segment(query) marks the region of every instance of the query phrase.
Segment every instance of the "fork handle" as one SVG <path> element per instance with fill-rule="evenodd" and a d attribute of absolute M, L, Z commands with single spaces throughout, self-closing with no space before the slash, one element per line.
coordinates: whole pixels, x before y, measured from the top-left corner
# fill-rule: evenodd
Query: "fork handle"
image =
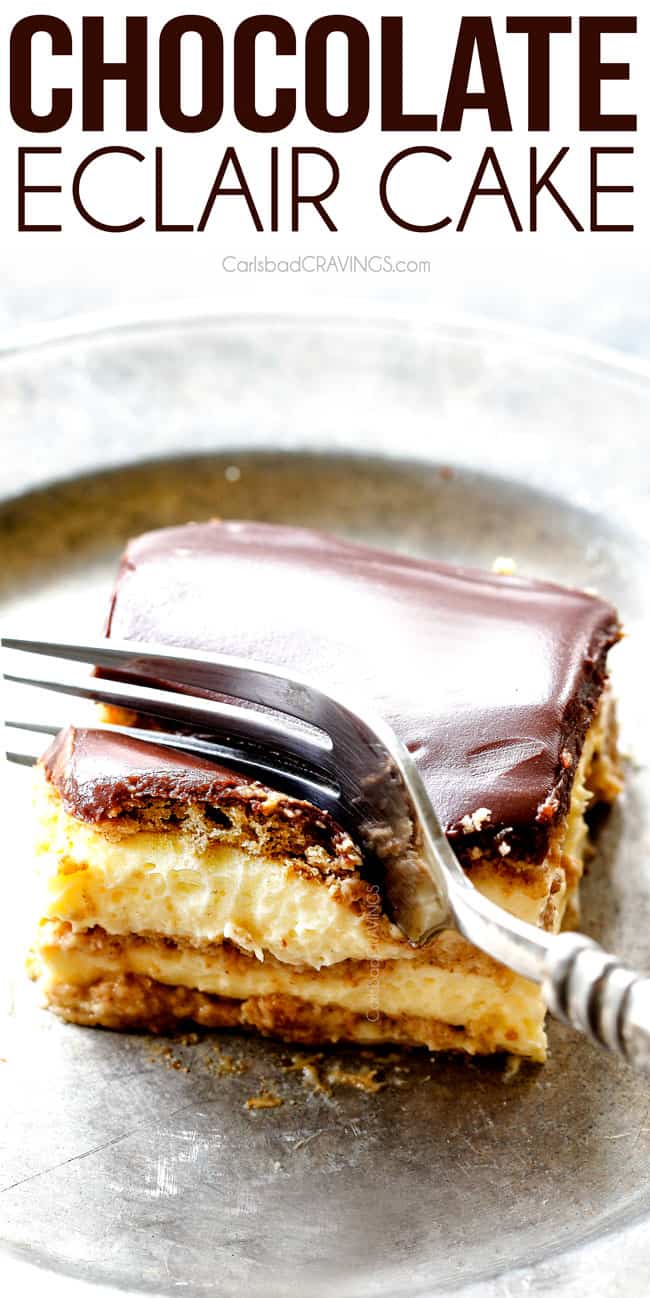
<path fill-rule="evenodd" d="M 521 975 L 541 985 L 546 1002 L 552 1014 L 585 1034 L 597 1043 L 618 1054 L 639 1071 L 650 1073 L 650 977 L 628 968 L 590 939 L 579 933 L 567 932 L 553 935 L 517 920 L 478 892 L 460 871 L 448 880 L 448 892 L 453 918 L 460 931 L 469 941 Z"/>
<path fill-rule="evenodd" d="M 619 1054 L 637 1069 L 650 1073 L 650 978 L 629 969 L 591 940 L 581 935 L 567 932 L 554 937 L 547 947 L 542 987 L 549 1008 L 555 1016 L 586 1034 L 594 1041 Z"/>

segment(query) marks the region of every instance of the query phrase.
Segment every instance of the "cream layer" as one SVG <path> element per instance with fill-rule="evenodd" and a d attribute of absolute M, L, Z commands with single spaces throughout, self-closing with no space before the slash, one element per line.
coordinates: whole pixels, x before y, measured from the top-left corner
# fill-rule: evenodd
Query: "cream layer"
<path fill-rule="evenodd" d="M 128 1026 L 128 1010 L 115 1017 L 114 995 L 125 996 L 119 980 L 129 973 L 169 987 L 191 988 L 204 994 L 240 1001 L 277 997 L 291 998 L 314 1007 L 360 1016 L 370 1025 L 385 1017 L 394 1021 L 417 1020 L 421 1028 L 413 1044 L 427 1044 L 427 1023 L 442 1023 L 463 1029 L 457 1044 L 471 1053 L 506 1050 L 539 1060 L 545 1058 L 544 1005 L 539 989 L 471 948 L 456 933 L 445 933 L 435 942 L 435 950 L 408 960 L 374 961 L 345 961 L 323 970 L 293 967 L 268 957 L 263 963 L 225 944 L 203 948 L 180 948 L 158 939 L 107 939 L 100 934 L 61 933 L 56 925 L 42 926 L 34 968 L 47 998 L 56 1003 L 57 994 L 64 988 L 69 1018 L 75 1019 L 74 1005 L 86 1002 L 87 990 L 100 983 L 103 1005 L 96 1020 L 112 1026 Z"/>

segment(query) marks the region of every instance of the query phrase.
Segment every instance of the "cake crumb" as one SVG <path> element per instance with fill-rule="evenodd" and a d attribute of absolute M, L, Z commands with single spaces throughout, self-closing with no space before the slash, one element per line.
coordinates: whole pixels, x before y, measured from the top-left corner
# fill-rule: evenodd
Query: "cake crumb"
<path fill-rule="evenodd" d="M 553 819 L 559 808 L 559 800 L 557 794 L 553 793 L 540 806 L 537 813 L 537 821 L 543 823 Z"/>
<path fill-rule="evenodd" d="M 569 750 L 565 748 L 562 751 L 560 757 L 561 764 L 565 770 L 570 768 L 573 763 L 573 759 L 571 754 Z"/>
<path fill-rule="evenodd" d="M 376 1093 L 385 1087 L 386 1081 L 378 1080 L 376 1076 L 378 1069 L 365 1067 L 357 1071 L 347 1070 L 339 1064 L 332 1064 L 327 1071 L 327 1079 L 330 1084 L 345 1086 L 371 1093 Z"/>
<path fill-rule="evenodd" d="M 331 1091 L 324 1081 L 319 1070 L 319 1066 L 323 1060 L 322 1053 L 306 1055 L 297 1053 L 291 1056 L 289 1062 L 283 1062 L 282 1067 L 287 1071 L 297 1072 L 301 1074 L 303 1084 L 309 1087 L 316 1094 L 330 1095 Z"/>
<path fill-rule="evenodd" d="M 245 1107 L 250 1110 L 263 1110 L 276 1108 L 282 1106 L 283 1102 L 282 1098 L 271 1092 L 265 1091 L 256 1096 L 250 1097 L 245 1101 Z"/>
<path fill-rule="evenodd" d="M 216 1077 L 221 1077 L 235 1075 L 240 1075 L 248 1071 L 248 1064 L 243 1060 L 238 1060 L 229 1055 L 222 1055 L 219 1053 L 216 1058 L 209 1057 L 203 1061 L 203 1065 L 209 1074 Z"/>
<path fill-rule="evenodd" d="M 492 567 L 492 571 L 495 575 L 512 576 L 516 574 L 517 570 L 517 564 L 514 558 L 509 556 L 497 556 L 493 562 Z"/>
<path fill-rule="evenodd" d="M 324 1082 L 315 1064 L 311 1063 L 304 1063 L 301 1069 L 302 1077 L 304 1084 L 310 1086 L 313 1092 L 327 1095 L 331 1095 L 331 1090 Z"/>
<path fill-rule="evenodd" d="M 162 1043 L 154 1041 L 149 1045 L 148 1052 L 149 1061 L 153 1062 L 157 1060 L 161 1060 L 164 1066 L 169 1069 L 175 1071 L 180 1071 L 189 1074 L 190 1068 L 185 1062 L 183 1058 L 177 1055 L 171 1045 L 162 1046 Z"/>
<path fill-rule="evenodd" d="M 491 810 L 484 807 L 480 807 L 473 812 L 464 816 L 460 822 L 462 829 L 465 834 L 469 834 L 481 831 L 491 818 Z"/>
<path fill-rule="evenodd" d="M 507 1084 L 514 1080 L 518 1075 L 522 1066 L 523 1061 L 521 1057 L 511 1055 L 507 1057 L 502 1076 L 502 1081 Z"/>
<path fill-rule="evenodd" d="M 377 1077 L 378 1072 L 394 1060 L 402 1057 L 398 1054 L 382 1059 L 380 1063 L 373 1066 L 365 1065 L 357 1069 L 348 1068 L 340 1061 L 328 1061 L 322 1053 L 305 1055 L 296 1053 L 281 1065 L 285 1070 L 299 1072 L 305 1085 L 315 1094 L 331 1096 L 333 1087 L 344 1086 L 374 1094 L 383 1089 L 387 1084 L 386 1079 Z"/>

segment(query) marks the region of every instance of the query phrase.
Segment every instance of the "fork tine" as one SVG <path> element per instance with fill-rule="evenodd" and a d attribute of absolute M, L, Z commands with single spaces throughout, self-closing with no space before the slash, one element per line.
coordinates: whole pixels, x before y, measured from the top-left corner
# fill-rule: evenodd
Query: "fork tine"
<path fill-rule="evenodd" d="M 287 725 L 278 718 L 233 705 L 129 683 L 115 683 L 96 680 L 84 674 L 72 674 L 68 680 L 57 680 L 48 675 L 21 675 L 5 671 L 4 677 L 7 681 L 123 708 L 150 716 L 239 739 L 289 754 L 300 762 L 306 763 L 327 774 L 331 771 L 327 759 L 331 751 L 331 740 Z"/>
<path fill-rule="evenodd" d="M 263 758 L 229 745 L 203 740 L 195 736 L 184 736 L 162 731 L 144 730 L 132 727 L 109 724 L 101 724 L 91 728 L 110 734 L 115 734 L 179 752 L 186 752 L 223 765 L 291 796 L 310 801 L 340 820 L 343 815 L 338 788 L 324 783 L 303 770 L 294 770 L 274 759 L 273 765 L 267 764 Z M 26 740 L 20 749 L 6 749 L 7 759 L 18 764 L 33 765 L 42 757 L 43 746 Z M 10 719 L 4 722 L 5 727 L 34 737 L 38 735 L 55 736 L 63 727 Z"/>
<path fill-rule="evenodd" d="M 46 724 L 36 723 L 31 721 L 27 722 L 18 721 L 13 719 L 4 719 L 3 723 L 6 728 L 32 732 L 49 736 L 54 738 L 64 727 L 51 724 Z"/>
<path fill-rule="evenodd" d="M 65 640 L 49 641 L 5 636 L 0 639 L 1 647 L 81 663 L 87 663 L 114 672 L 133 673 L 164 685 L 190 687 L 238 698 L 284 713 L 327 732 L 331 718 L 331 700 L 310 685 L 287 677 L 267 664 L 228 655 L 214 656 L 207 652 L 133 641 L 115 640 L 88 640 L 81 644 Z"/>
<path fill-rule="evenodd" d="M 22 733 L 12 737 L 10 742 L 9 737 L 5 736 L 4 752 L 7 760 L 12 763 L 20 765 L 33 766 L 40 758 L 46 746 L 42 739 L 43 728 L 37 728 L 30 725 L 11 727 L 11 723 L 4 721 L 5 728 L 15 728 Z M 41 742 L 39 743 L 36 736 L 41 735 Z"/>
<path fill-rule="evenodd" d="M 274 769 L 286 752 L 337 785 L 338 801 L 334 817 L 358 837 L 371 862 L 382 871 L 390 910 L 410 941 L 418 943 L 448 924 L 450 912 L 445 878 L 455 870 L 463 876 L 428 797 L 413 758 L 385 720 L 357 704 L 326 695 L 309 684 L 284 679 L 280 669 L 231 658 L 215 663 L 206 653 L 187 658 L 186 654 L 134 642 L 79 646 L 4 637 L 4 647 L 54 656 L 58 650 L 71 661 L 108 664 L 109 684 L 87 677 L 66 682 L 8 674 L 7 679 L 131 709 L 168 721 L 190 723 L 193 733 L 204 731 L 257 744 Z M 206 691 L 217 691 L 274 708 L 275 717 L 205 698 Z M 326 733 L 319 736 L 284 725 L 277 712 L 307 720 Z M 159 688 L 131 684 L 144 678 Z M 188 682 L 204 695 L 196 697 L 187 687 Z M 160 687 L 177 684 L 181 694 Z M 310 800 L 323 807 L 322 797 L 312 795 Z"/>
<path fill-rule="evenodd" d="M 285 755 L 273 754 L 273 765 L 265 762 L 263 754 L 253 755 L 252 749 L 244 750 L 228 742 L 220 743 L 215 739 L 205 739 L 196 735 L 185 735 L 158 729 L 154 730 L 111 723 L 100 722 L 87 727 L 101 732 L 126 737 L 151 744 L 198 755 L 215 762 L 234 763 L 248 771 L 261 773 L 255 778 L 266 779 L 275 778 L 276 774 L 285 775 L 305 787 L 325 790 L 338 799 L 339 793 L 338 786 L 330 782 L 326 784 L 301 763 L 299 769 L 285 760 Z M 8 729 L 54 737 L 69 723 L 58 725 L 11 719 L 4 719 L 4 726 Z"/>

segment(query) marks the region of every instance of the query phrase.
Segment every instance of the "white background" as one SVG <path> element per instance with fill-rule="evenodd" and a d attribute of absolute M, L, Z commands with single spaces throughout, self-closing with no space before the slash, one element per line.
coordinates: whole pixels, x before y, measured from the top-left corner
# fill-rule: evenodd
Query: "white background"
<path fill-rule="evenodd" d="M 371 313 L 376 305 L 421 306 L 436 317 L 468 311 L 533 324 L 619 346 L 650 360 L 648 135 L 649 49 L 644 16 L 638 5 L 530 3 L 371 3 L 354 0 L 341 8 L 366 22 L 373 50 L 371 115 L 365 127 L 351 135 L 321 135 L 299 114 L 292 128 L 275 136 L 252 136 L 240 127 L 232 115 L 231 36 L 239 20 L 266 7 L 231 3 L 130 3 L 125 7 L 84 0 L 60 0 L 41 6 L 69 22 L 75 39 L 76 57 L 48 61 L 46 44 L 38 48 L 39 110 L 46 111 L 53 67 L 59 84 L 80 84 L 80 15 L 105 14 L 108 58 L 124 57 L 124 13 L 149 15 L 151 32 L 150 129 L 146 135 L 125 135 L 122 85 L 108 87 L 106 130 L 102 136 L 81 133 L 78 96 L 73 121 L 58 135 L 24 137 L 10 121 L 6 74 L 2 78 L 2 127 L 0 131 L 0 326 L 9 327 L 90 310 L 156 308 L 163 305 L 200 302 L 219 308 L 319 306 L 330 309 L 345 301 Z M 409 211 L 459 215 L 484 147 L 494 144 L 526 225 L 528 149 L 534 143 L 548 162 L 562 145 L 571 145 L 571 154 L 557 174 L 558 184 L 583 219 L 586 208 L 588 152 L 590 145 L 635 143 L 635 160 L 615 160 L 604 180 L 636 183 L 636 194 L 611 200 L 614 219 L 635 221 L 635 234 L 578 234 L 546 198 L 540 208 L 540 232 L 516 234 L 501 201 L 480 199 L 465 233 L 410 234 L 395 227 L 381 210 L 377 181 L 388 158 L 410 144 L 433 144 L 452 153 L 455 162 L 436 171 L 435 190 L 424 171 L 410 170 Z M 402 14 L 405 22 L 407 110 L 442 114 L 459 17 L 463 13 L 493 15 L 514 127 L 512 135 L 490 135 L 484 113 L 468 113 L 461 135 L 381 134 L 379 111 L 379 22 L 381 14 Z M 313 213 L 300 234 L 256 234 L 241 200 L 221 200 L 204 234 L 160 234 L 153 231 L 153 147 L 163 145 L 167 161 L 169 220 L 197 221 L 225 147 L 235 145 L 263 216 L 268 209 L 268 156 L 271 145 L 278 144 L 285 170 L 290 147 L 318 145 L 335 153 L 343 171 L 339 190 L 328 204 L 340 233 L 328 233 Z M 177 136 L 161 124 L 157 115 L 156 34 L 168 17 L 189 11 L 208 14 L 222 25 L 226 49 L 226 110 L 220 126 L 205 136 Z M 604 110 L 639 114 L 637 137 L 580 136 L 577 127 L 578 48 L 577 14 L 638 13 L 639 35 L 604 37 L 603 59 L 631 62 L 631 81 L 604 87 Z M 529 136 L 526 127 L 526 40 L 504 32 L 506 14 L 572 14 L 575 33 L 552 38 L 551 134 Z M 413 274 L 226 274 L 223 256 L 293 258 L 299 254 L 384 255 L 430 262 L 430 269 Z M 131 234 L 109 235 L 92 230 L 75 215 L 68 190 L 74 168 L 93 148 L 124 143 L 148 155 L 142 167 L 127 160 L 108 164 L 88 179 L 85 196 L 110 221 L 145 214 L 148 224 Z M 63 147 L 63 158 L 35 163 L 34 177 L 65 185 L 62 197 L 34 199 L 34 219 L 63 219 L 63 234 L 16 233 L 16 152 L 20 143 Z M 286 0 L 269 8 L 295 23 L 299 57 L 278 61 L 261 45 L 260 110 L 269 109 L 276 84 L 296 84 L 301 103 L 302 64 L 300 52 L 309 21 L 338 7 Z M 0 21 L 5 69 L 12 23 L 34 9 L 5 0 Z M 333 76 L 331 108 L 341 107 L 342 88 Z M 187 111 L 193 110 L 192 87 L 188 77 Z M 282 186 L 285 231 L 287 190 Z"/>

